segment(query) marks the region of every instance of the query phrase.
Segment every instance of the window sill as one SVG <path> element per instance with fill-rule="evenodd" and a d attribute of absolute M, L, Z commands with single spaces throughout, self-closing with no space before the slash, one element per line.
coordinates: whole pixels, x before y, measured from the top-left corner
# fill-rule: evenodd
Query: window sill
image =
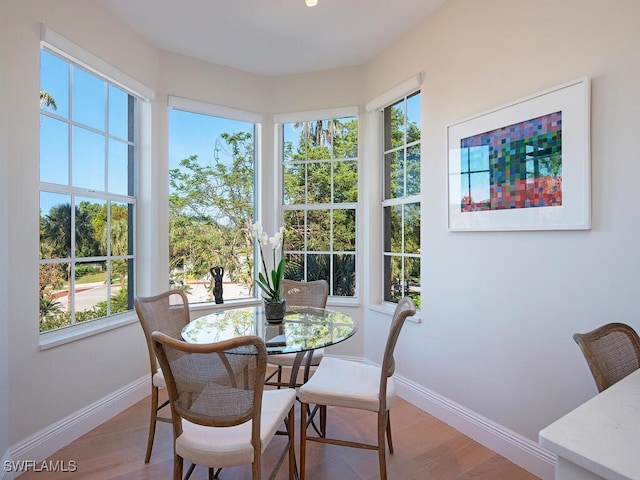
<path fill-rule="evenodd" d="M 384 314 L 392 317 L 395 310 L 395 304 L 389 303 L 385 302 L 368 306 L 369 310 Z M 422 314 L 421 310 L 418 310 L 415 315 L 407 318 L 407 322 L 408 321 L 418 324 L 422 324 Z"/>
<path fill-rule="evenodd" d="M 91 336 L 134 323 L 138 321 L 135 311 L 131 311 L 115 317 L 102 320 L 96 320 L 43 333 L 40 334 L 39 347 L 41 351 L 46 350 Z"/>

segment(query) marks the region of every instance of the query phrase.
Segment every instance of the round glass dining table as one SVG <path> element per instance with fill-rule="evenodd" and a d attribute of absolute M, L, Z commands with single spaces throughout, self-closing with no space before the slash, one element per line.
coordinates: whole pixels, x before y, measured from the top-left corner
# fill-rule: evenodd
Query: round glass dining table
<path fill-rule="evenodd" d="M 263 306 L 222 310 L 194 319 L 182 329 L 182 336 L 185 341 L 192 343 L 212 343 L 247 335 L 257 335 L 263 338 L 269 355 L 296 353 L 290 377 L 290 386 L 294 386 L 299 369 L 306 355 L 305 379 L 311 362 L 313 350 L 337 344 L 353 336 L 358 328 L 357 322 L 348 315 L 334 310 L 287 305 L 284 320 L 275 323 L 266 321 Z"/>

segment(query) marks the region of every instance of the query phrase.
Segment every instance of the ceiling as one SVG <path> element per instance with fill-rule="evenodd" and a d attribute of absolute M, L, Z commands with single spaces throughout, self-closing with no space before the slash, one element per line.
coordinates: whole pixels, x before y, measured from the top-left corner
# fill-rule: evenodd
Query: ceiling
<path fill-rule="evenodd" d="M 133 27 L 137 32 L 159 48 L 261 75 L 275 76 L 356 65 L 366 62 L 395 40 L 403 32 L 415 25 L 446 0 L 319 0 L 317 6 L 310 8 L 305 6 L 304 0 L 101 0 L 106 7 Z"/>

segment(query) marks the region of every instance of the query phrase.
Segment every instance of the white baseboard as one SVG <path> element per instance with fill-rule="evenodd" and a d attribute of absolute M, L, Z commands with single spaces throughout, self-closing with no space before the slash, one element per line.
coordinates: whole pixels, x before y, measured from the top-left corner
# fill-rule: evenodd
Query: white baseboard
<path fill-rule="evenodd" d="M 39 462 L 47 458 L 60 449 L 91 430 L 143 399 L 150 394 L 150 376 L 146 375 L 103 398 L 66 417 L 11 447 L 3 459 L 2 470 L 6 475 L 5 460 L 10 462 L 31 461 Z M 0 474 L 0 480 L 8 480 L 13 478 L 12 476 L 6 477 Z"/>
<path fill-rule="evenodd" d="M 10 451 L 11 450 L 6 450 L 2 458 L 2 465 L 0 469 L 0 480 L 13 480 L 14 478 L 14 473 L 8 470 L 5 466 L 11 460 Z"/>
<path fill-rule="evenodd" d="M 512 431 L 397 374 L 395 376 L 399 396 L 424 411 L 457 429 L 459 431 L 544 480 L 553 480 L 555 473 L 555 455 L 543 448 L 539 444 Z M 50 456 L 58 450 L 149 395 L 149 376 L 145 376 L 44 429 L 10 448 L 3 456 L 0 472 L 0 480 L 12 480 L 15 474 L 5 469 L 5 462 L 29 460 L 39 462 Z M 362 362 L 362 358 L 339 356 L 341 358 Z"/>
<path fill-rule="evenodd" d="M 396 374 L 394 377 L 396 381 L 398 396 L 451 426 L 462 433 L 544 480 L 554 480 L 556 456 L 542 447 L 537 443 L 510 430 L 478 414 Z"/>

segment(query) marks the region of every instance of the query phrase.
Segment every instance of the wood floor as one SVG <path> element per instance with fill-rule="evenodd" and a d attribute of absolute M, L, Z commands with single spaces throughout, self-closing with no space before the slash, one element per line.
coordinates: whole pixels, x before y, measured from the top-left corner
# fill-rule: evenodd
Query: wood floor
<path fill-rule="evenodd" d="M 387 456 L 389 480 L 534 480 L 535 476 L 403 400 L 398 398 L 391 411 L 394 446 L 395 453 Z M 41 479 L 54 480 L 67 478 L 75 480 L 88 479 L 156 480 L 172 478 L 172 436 L 170 424 L 159 422 L 150 464 L 143 464 L 148 428 L 149 402 L 147 398 L 53 454 L 47 461 L 64 465 L 73 460 L 77 466 L 76 472 L 41 472 L 31 470 L 19 476 L 18 480 Z M 377 452 L 311 443 L 307 447 L 307 480 L 373 480 L 378 478 Z M 374 441 L 376 418 L 374 413 L 330 408 L 328 414 L 328 428 L 331 434 L 342 435 L 348 439 Z M 269 472 L 285 438 L 277 436 L 267 450 L 263 459 L 263 473 Z M 220 475 L 221 480 L 245 480 L 251 477 L 249 466 L 225 468 Z M 207 470 L 197 466 L 190 479 L 198 480 L 207 479 Z M 277 480 L 288 479 L 286 461 L 278 473 Z M 300 434 L 296 425 L 296 438 Z"/>

